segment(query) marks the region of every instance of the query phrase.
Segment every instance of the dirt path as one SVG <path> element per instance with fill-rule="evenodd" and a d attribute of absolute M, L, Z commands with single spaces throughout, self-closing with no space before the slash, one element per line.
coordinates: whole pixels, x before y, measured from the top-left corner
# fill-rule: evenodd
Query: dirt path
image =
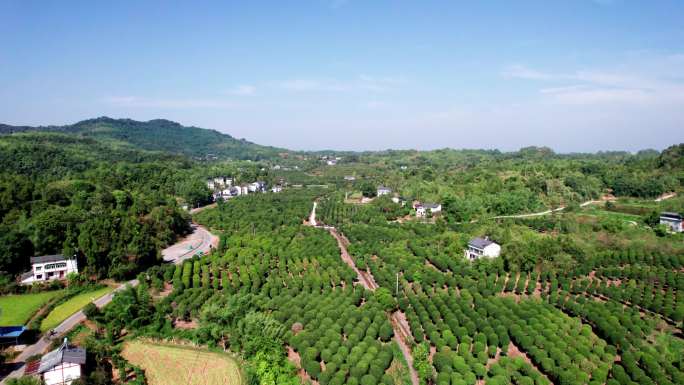
<path fill-rule="evenodd" d="M 301 358 L 299 354 L 291 347 L 287 345 L 287 352 L 288 360 L 294 364 L 296 368 L 299 368 L 297 372 L 303 384 L 310 383 L 314 385 L 318 385 L 320 383 L 317 381 L 312 379 L 306 371 L 302 368 L 301 363 Z"/>
<path fill-rule="evenodd" d="M 398 345 L 407 364 L 411 379 L 412 385 L 419 385 L 419 380 L 418 375 L 414 367 L 410 349 L 408 345 L 413 339 L 408 323 L 402 311 L 397 311 L 390 316 L 390 320 L 394 331 L 394 338 Z M 371 273 L 366 271 L 362 271 L 357 268 L 353 260 L 346 249 L 349 244 L 349 240 L 341 234 L 333 227 L 326 227 L 332 236 L 337 240 L 342 260 L 356 272 L 359 282 L 368 290 L 374 291 L 379 287 Z"/>
<path fill-rule="evenodd" d="M 339 234 L 335 228 L 330 228 L 328 229 L 331 234 L 337 241 L 341 256 L 342 260 L 353 269 L 356 273 L 360 283 L 367 289 L 373 291 L 380 287 L 375 281 L 372 275 L 368 272 L 359 270 L 356 266 L 353 260 L 349 254 L 347 250 L 347 246 L 349 242 L 344 236 Z"/>
<path fill-rule="evenodd" d="M 315 201 L 314 200 L 312 210 L 309 219 L 309 225 L 316 227 L 317 226 L 316 217 L 317 202 Z"/>
<path fill-rule="evenodd" d="M 200 212 L 206 209 L 214 208 L 217 207 L 217 203 L 213 203 L 205 206 L 194 208 L 190 210 L 189 211 L 190 214 L 195 214 Z"/>
<path fill-rule="evenodd" d="M 665 200 L 675 197 L 678 194 L 675 192 L 670 193 L 664 194 L 654 200 L 655 202 L 659 202 Z"/>
<path fill-rule="evenodd" d="M 548 378 L 529 358 L 524 351 L 521 351 L 511 340 L 508 347 L 507 356 L 512 359 L 517 357 L 521 357 L 524 361 L 534 368 L 545 377 Z M 553 385 L 553 384 L 549 379 L 549 383 Z"/>

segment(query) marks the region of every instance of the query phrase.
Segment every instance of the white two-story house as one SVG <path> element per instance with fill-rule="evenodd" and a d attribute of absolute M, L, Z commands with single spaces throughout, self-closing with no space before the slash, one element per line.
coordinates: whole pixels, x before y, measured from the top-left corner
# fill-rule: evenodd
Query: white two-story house
<path fill-rule="evenodd" d="M 76 259 L 69 259 L 62 255 L 48 255 L 46 256 L 31 257 L 32 270 L 22 276 L 22 284 L 29 284 L 37 282 L 43 282 L 58 279 L 66 279 L 67 275 L 71 273 L 78 273 L 78 268 Z"/>
<path fill-rule="evenodd" d="M 485 237 L 486 238 L 474 238 L 469 241 L 467 249 L 464 250 L 464 255 L 466 259 L 470 260 L 474 260 L 482 258 L 495 258 L 500 256 L 501 246 Z"/>

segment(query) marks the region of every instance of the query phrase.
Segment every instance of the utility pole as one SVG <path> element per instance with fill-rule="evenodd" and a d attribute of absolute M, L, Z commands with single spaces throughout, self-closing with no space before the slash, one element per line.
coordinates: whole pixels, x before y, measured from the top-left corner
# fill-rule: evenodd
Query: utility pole
<path fill-rule="evenodd" d="M 396 283 L 395 296 L 398 296 L 398 277 L 399 275 L 397 271 L 396 276 Z"/>

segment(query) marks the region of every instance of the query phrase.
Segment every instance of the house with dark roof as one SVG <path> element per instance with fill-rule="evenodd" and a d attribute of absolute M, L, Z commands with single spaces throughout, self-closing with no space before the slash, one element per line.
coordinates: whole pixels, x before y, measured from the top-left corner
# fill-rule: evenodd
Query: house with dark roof
<path fill-rule="evenodd" d="M 437 203 L 418 203 L 413 205 L 416 211 L 416 217 L 426 217 L 428 212 L 432 215 L 434 215 L 441 212 L 442 208 L 441 204 Z"/>
<path fill-rule="evenodd" d="M 71 273 L 78 273 L 78 268 L 76 259 L 69 259 L 62 255 L 47 255 L 45 256 L 31 257 L 30 260 L 32 267 L 31 271 L 22 275 L 21 280 L 21 284 L 31 284 L 37 282 L 44 282 L 57 279 L 61 280 L 66 279 L 67 275 Z"/>
<path fill-rule="evenodd" d="M 684 218 L 679 213 L 669 212 L 663 212 L 660 216 L 660 222 L 658 223 L 668 226 L 671 231 L 678 233 L 684 232 Z"/>
<path fill-rule="evenodd" d="M 388 195 L 392 193 L 392 191 L 390 188 L 383 186 L 378 186 L 376 195 L 379 197 L 379 196 Z"/>
<path fill-rule="evenodd" d="M 470 240 L 467 247 L 464 251 L 464 257 L 469 260 L 474 260 L 482 258 L 495 258 L 500 256 L 501 246 L 494 242 L 489 239 L 488 237 L 482 238 L 477 237 Z"/>
<path fill-rule="evenodd" d="M 63 343 L 59 348 L 44 355 L 41 360 L 32 365 L 28 365 L 25 370 L 26 375 L 41 375 L 45 385 L 69 385 L 75 380 L 81 377 L 83 367 L 86 362 L 86 349 L 75 347 L 70 347 L 66 338 Z"/>

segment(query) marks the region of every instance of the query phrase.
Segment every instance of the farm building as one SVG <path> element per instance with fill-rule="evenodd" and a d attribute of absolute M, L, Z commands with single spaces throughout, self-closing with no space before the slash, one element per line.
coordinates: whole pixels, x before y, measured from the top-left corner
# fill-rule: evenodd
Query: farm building
<path fill-rule="evenodd" d="M 86 350 L 81 348 L 70 347 L 66 338 L 63 343 L 59 348 L 48 353 L 43 356 L 40 361 L 26 367 L 25 374 L 30 375 L 41 375 L 45 385 L 69 385 L 75 380 L 80 378 L 82 374 L 82 369 L 86 362 Z"/>
<path fill-rule="evenodd" d="M 76 259 L 68 259 L 62 255 L 46 255 L 48 256 L 31 257 L 32 270 L 21 277 L 21 284 L 31 284 L 35 282 L 41 282 L 59 279 L 66 279 L 67 275 L 71 273 L 78 273 L 78 268 Z"/>
<path fill-rule="evenodd" d="M 499 256 L 501 250 L 501 246 L 496 243 L 492 241 L 487 237 L 483 238 L 474 238 L 469 241 L 467 249 L 464 250 L 464 257 L 470 260 L 475 260 L 481 258 L 495 258 Z"/>
<path fill-rule="evenodd" d="M 671 231 L 679 233 L 684 231 L 684 227 L 683 223 L 684 219 L 680 214 L 672 212 L 663 212 L 660 216 L 660 223 L 668 226 Z"/>
<path fill-rule="evenodd" d="M 423 204 L 418 204 L 414 206 L 416 211 L 416 216 L 419 217 L 426 217 L 428 212 L 432 215 L 434 215 L 440 212 L 442 208 L 441 204 L 435 203 L 421 203 Z"/>
<path fill-rule="evenodd" d="M 392 191 L 390 188 L 383 186 L 379 186 L 377 189 L 377 196 L 379 196 L 388 195 L 392 193 Z"/>

